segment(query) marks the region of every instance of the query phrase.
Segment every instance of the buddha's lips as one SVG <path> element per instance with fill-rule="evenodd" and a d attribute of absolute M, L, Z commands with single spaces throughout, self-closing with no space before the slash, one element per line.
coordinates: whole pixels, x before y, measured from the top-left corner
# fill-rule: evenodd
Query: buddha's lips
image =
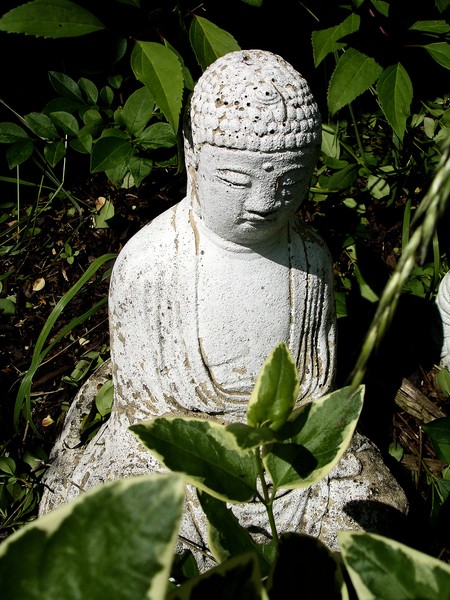
<path fill-rule="evenodd" d="M 269 211 L 246 211 L 245 216 L 244 214 L 243 220 L 248 221 L 254 221 L 269 220 L 269 221 L 274 219 L 279 209 L 273 209 Z"/>

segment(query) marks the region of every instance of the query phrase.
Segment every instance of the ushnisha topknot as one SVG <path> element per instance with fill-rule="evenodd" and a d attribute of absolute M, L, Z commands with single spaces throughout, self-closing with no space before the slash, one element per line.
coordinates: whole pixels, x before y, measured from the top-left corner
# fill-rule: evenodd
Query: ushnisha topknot
<path fill-rule="evenodd" d="M 319 110 L 306 81 L 291 65 L 278 55 L 263 50 L 245 50 L 230 53 L 218 59 L 207 68 L 196 84 L 190 103 L 190 131 L 186 132 L 192 148 L 197 148 L 204 144 L 235 149 L 269 152 L 300 149 L 307 146 L 319 146 L 321 138 L 321 122 Z"/>

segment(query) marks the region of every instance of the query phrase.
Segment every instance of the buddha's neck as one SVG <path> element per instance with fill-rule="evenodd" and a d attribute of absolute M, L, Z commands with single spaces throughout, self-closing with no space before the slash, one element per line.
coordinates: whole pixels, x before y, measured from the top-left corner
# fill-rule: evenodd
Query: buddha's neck
<path fill-rule="evenodd" d="M 192 225 L 199 239 L 204 239 L 221 250 L 225 253 L 229 253 L 233 255 L 246 255 L 246 259 L 252 256 L 264 256 L 268 257 L 275 252 L 279 251 L 281 247 L 286 248 L 287 240 L 288 223 L 283 227 L 281 231 L 267 239 L 260 242 L 249 245 L 242 245 L 222 238 L 208 228 L 198 216 L 193 213 L 191 220 Z"/>

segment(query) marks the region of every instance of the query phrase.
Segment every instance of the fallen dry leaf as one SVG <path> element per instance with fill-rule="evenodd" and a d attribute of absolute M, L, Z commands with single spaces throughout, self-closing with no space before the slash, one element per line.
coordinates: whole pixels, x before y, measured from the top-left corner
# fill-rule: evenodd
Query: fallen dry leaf
<path fill-rule="evenodd" d="M 41 277 L 35 280 L 32 285 L 32 291 L 35 292 L 42 290 L 45 286 L 45 279 Z"/>

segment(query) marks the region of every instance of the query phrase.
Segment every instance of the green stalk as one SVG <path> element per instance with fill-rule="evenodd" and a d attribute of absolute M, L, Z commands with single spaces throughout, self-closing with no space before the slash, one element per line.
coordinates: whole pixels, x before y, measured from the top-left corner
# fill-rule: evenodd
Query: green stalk
<path fill-rule="evenodd" d="M 261 449 L 260 447 L 255 450 L 255 455 L 258 468 L 258 473 L 261 484 L 263 495 L 263 501 L 267 512 L 272 535 L 274 541 L 277 545 L 279 540 L 274 517 L 273 510 L 273 497 L 270 496 L 269 492 L 264 475 L 264 470 L 262 461 L 261 456 Z"/>
<path fill-rule="evenodd" d="M 435 233 L 437 224 L 445 210 L 450 196 L 450 135 L 443 148 L 442 156 L 429 189 L 419 206 L 411 224 L 416 224 L 419 219 L 423 219 L 409 239 L 393 273 L 383 291 L 374 317 L 370 326 L 355 366 L 350 376 L 350 384 L 353 390 L 361 383 L 365 375 L 368 362 L 373 351 L 379 344 L 392 320 L 402 289 L 408 279 L 415 264 L 416 253 L 423 264 L 430 241 Z"/>

